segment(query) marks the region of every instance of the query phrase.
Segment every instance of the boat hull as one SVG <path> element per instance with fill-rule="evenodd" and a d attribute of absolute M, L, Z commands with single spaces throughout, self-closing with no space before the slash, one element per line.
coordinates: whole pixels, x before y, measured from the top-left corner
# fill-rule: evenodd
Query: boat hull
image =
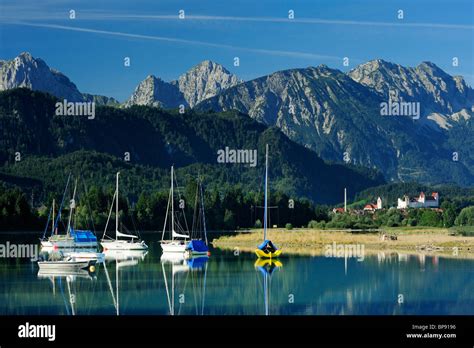
<path fill-rule="evenodd" d="M 103 262 L 105 260 L 105 256 L 103 253 L 91 252 L 70 252 L 64 254 L 76 260 L 95 260 L 99 262 Z"/>
<path fill-rule="evenodd" d="M 258 258 L 263 258 L 272 259 L 277 258 L 281 255 L 282 251 L 281 250 L 277 250 L 274 252 L 265 252 L 259 249 L 256 249 L 255 252 Z"/>
<path fill-rule="evenodd" d="M 52 273 L 56 273 L 73 272 L 77 272 L 81 270 L 89 269 L 91 267 L 95 265 L 95 261 L 89 260 L 83 260 L 79 261 L 39 261 L 38 264 L 40 271 L 45 272 Z"/>
<path fill-rule="evenodd" d="M 93 248 L 97 247 L 97 242 L 77 242 L 72 239 L 68 240 L 52 241 L 48 240 L 42 241 L 41 242 L 42 247 L 49 248 L 73 248 L 71 249 L 80 248 Z"/>
<path fill-rule="evenodd" d="M 102 239 L 101 244 L 105 251 L 106 250 L 147 250 L 148 246 L 142 241 L 138 242 L 127 241 L 123 240 L 103 240 Z"/>
<path fill-rule="evenodd" d="M 179 241 L 162 241 L 160 245 L 164 253 L 184 253 L 185 252 L 187 247 L 187 243 Z"/>

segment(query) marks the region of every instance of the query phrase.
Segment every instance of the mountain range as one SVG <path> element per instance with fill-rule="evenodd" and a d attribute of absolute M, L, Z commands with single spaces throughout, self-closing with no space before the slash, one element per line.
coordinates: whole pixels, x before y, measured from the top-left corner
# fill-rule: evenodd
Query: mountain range
<path fill-rule="evenodd" d="M 387 181 L 415 181 L 427 184 L 454 182 L 463 185 L 474 185 L 474 151 L 472 118 L 474 102 L 474 90 L 459 76 L 451 76 L 431 62 L 423 62 L 415 67 L 407 67 L 377 59 L 360 65 L 346 73 L 323 65 L 305 68 L 280 71 L 248 81 L 242 81 L 219 64 L 209 61 L 200 63 L 174 81 L 166 82 L 153 75 L 140 82 L 130 98 L 120 106 L 124 108 L 141 105 L 170 109 L 181 107 L 192 108 L 198 112 L 215 112 L 236 110 L 268 126 L 276 126 L 289 138 L 313 151 L 324 160 L 373 168 L 382 172 Z M 72 82 L 64 75 L 48 67 L 45 62 L 25 52 L 11 61 L 2 61 L 0 67 L 0 90 L 22 87 L 44 91 L 61 98 L 95 101 L 102 105 L 119 105 L 114 99 L 80 93 Z M 393 105 L 401 102 L 417 104 L 420 112 L 417 118 L 412 115 L 383 116 L 380 109 L 383 104 Z"/>

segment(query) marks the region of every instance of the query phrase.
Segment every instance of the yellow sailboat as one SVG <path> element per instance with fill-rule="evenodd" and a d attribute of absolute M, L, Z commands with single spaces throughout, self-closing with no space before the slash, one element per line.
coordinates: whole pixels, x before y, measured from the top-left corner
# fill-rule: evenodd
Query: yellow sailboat
<path fill-rule="evenodd" d="M 277 258 L 281 255 L 282 251 L 275 245 L 271 241 L 267 239 L 267 226 L 268 218 L 267 214 L 268 206 L 268 143 L 266 146 L 265 172 L 265 186 L 264 201 L 265 199 L 264 206 L 264 239 L 263 243 L 258 246 L 255 250 L 255 252 L 258 258 L 264 258 L 273 259 Z"/>

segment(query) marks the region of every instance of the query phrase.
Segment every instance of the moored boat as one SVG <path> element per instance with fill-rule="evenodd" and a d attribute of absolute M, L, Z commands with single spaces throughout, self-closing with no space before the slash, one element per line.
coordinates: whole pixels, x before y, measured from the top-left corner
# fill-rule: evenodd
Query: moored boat
<path fill-rule="evenodd" d="M 148 248 L 145 242 L 141 240 L 139 236 L 128 233 L 124 233 L 119 230 L 119 178 L 120 172 L 116 172 L 116 188 L 113 199 L 115 203 L 115 239 L 110 237 L 106 235 L 107 229 L 109 223 L 113 208 L 113 204 L 112 204 L 104 231 L 103 239 L 102 237 L 101 241 L 101 245 L 104 250 L 147 250 Z"/>
<path fill-rule="evenodd" d="M 177 218 L 176 220 L 174 205 L 174 168 L 172 165 L 171 170 L 171 180 L 169 196 L 163 229 L 162 236 L 160 243 L 163 253 L 179 253 L 184 254 L 188 245 L 188 239 L 191 239 L 187 230 L 186 232 L 187 225 L 186 220 L 184 227 L 179 223 Z M 168 221 L 168 215 L 170 215 L 170 240 L 165 240 L 164 238 Z M 185 218 L 184 214 L 183 212 L 184 220 Z"/>
<path fill-rule="evenodd" d="M 191 239 L 186 247 L 185 252 L 187 258 L 202 256 L 210 256 L 208 244 L 206 222 L 204 204 L 204 199 L 203 192 L 202 183 L 199 179 L 197 183 L 195 205 L 192 228 L 191 233 Z"/>
<path fill-rule="evenodd" d="M 87 270 L 94 271 L 96 260 L 76 260 L 72 258 L 66 258 L 62 260 L 52 261 L 38 261 L 38 265 L 41 272 L 50 273 L 48 274 L 54 273 L 58 273 L 58 274 L 70 272 L 78 272 L 81 270 Z"/>
<path fill-rule="evenodd" d="M 282 251 L 274 244 L 267 238 L 268 213 L 268 144 L 266 145 L 265 168 L 265 172 L 264 195 L 264 225 L 263 236 L 264 241 L 254 250 L 258 258 L 268 258 L 270 259 L 277 258 L 281 255 Z"/>
<path fill-rule="evenodd" d="M 61 219 L 61 214 L 71 177 L 71 174 L 69 174 L 65 189 L 56 219 L 55 218 L 55 199 L 53 202 L 43 235 L 41 239 L 41 246 L 45 248 L 52 248 L 56 249 L 61 248 L 93 248 L 97 247 L 97 239 L 95 235 L 92 231 L 75 229 L 74 225 L 76 210 L 76 202 L 77 180 L 76 178 L 73 194 L 70 201 L 68 222 L 65 234 L 58 234 L 58 226 Z M 48 238 L 46 235 L 50 221 L 51 221 L 51 234 Z M 51 217 L 51 212 L 52 214 L 52 220 Z"/>

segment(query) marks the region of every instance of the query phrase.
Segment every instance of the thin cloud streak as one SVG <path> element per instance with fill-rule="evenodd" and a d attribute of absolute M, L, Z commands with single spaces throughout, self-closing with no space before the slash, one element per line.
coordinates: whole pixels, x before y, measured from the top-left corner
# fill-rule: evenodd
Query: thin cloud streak
<path fill-rule="evenodd" d="M 255 22 L 295 23 L 310 24 L 350 25 L 371 26 L 398 27 L 413 27 L 428 28 L 451 29 L 463 29 L 472 30 L 474 29 L 474 25 L 462 24 L 425 23 L 401 22 L 400 23 L 392 22 L 363 21 L 343 20 L 332 20 L 316 18 L 296 18 L 292 19 L 275 17 L 244 17 L 222 16 L 188 15 L 186 15 L 184 20 L 222 21 Z M 117 14 L 105 14 L 101 15 L 95 14 L 96 19 L 99 19 L 100 17 L 122 19 L 146 19 L 169 20 L 180 20 L 177 15 L 149 15 Z"/>
<path fill-rule="evenodd" d="M 226 44 L 221 44 L 202 41 L 183 39 L 169 37 L 146 35 L 122 32 L 101 30 L 88 28 L 64 26 L 63 25 L 47 24 L 24 22 L 16 21 L 18 22 L 4 22 L 2 23 L 9 24 L 54 29 L 106 35 L 129 38 L 141 39 L 185 44 L 211 47 L 244 51 L 248 52 L 266 54 L 270 55 L 285 56 L 297 58 L 314 59 L 322 59 L 341 60 L 341 57 L 311 53 L 294 51 L 263 49 L 252 48 L 237 46 Z"/>
<path fill-rule="evenodd" d="M 191 15 L 186 14 L 184 19 L 179 19 L 178 14 L 172 15 L 124 14 L 114 14 L 104 11 L 92 11 L 86 10 L 81 13 L 79 18 L 83 20 L 172 20 L 187 21 L 185 20 L 200 21 L 255 22 L 282 23 L 295 24 L 293 23 L 306 24 L 329 25 L 360 26 L 386 27 L 442 29 L 474 30 L 474 24 L 418 23 L 402 21 L 394 22 L 362 21 L 313 18 L 299 18 L 289 19 L 285 17 L 251 17 L 229 16 Z M 29 20 L 33 19 L 44 20 L 57 20 L 66 19 L 64 13 L 49 13 L 39 14 L 36 10 L 35 13 L 26 14 L 22 12 L 18 15 L 10 17 L 3 15 L 4 19 L 17 20 Z"/>

